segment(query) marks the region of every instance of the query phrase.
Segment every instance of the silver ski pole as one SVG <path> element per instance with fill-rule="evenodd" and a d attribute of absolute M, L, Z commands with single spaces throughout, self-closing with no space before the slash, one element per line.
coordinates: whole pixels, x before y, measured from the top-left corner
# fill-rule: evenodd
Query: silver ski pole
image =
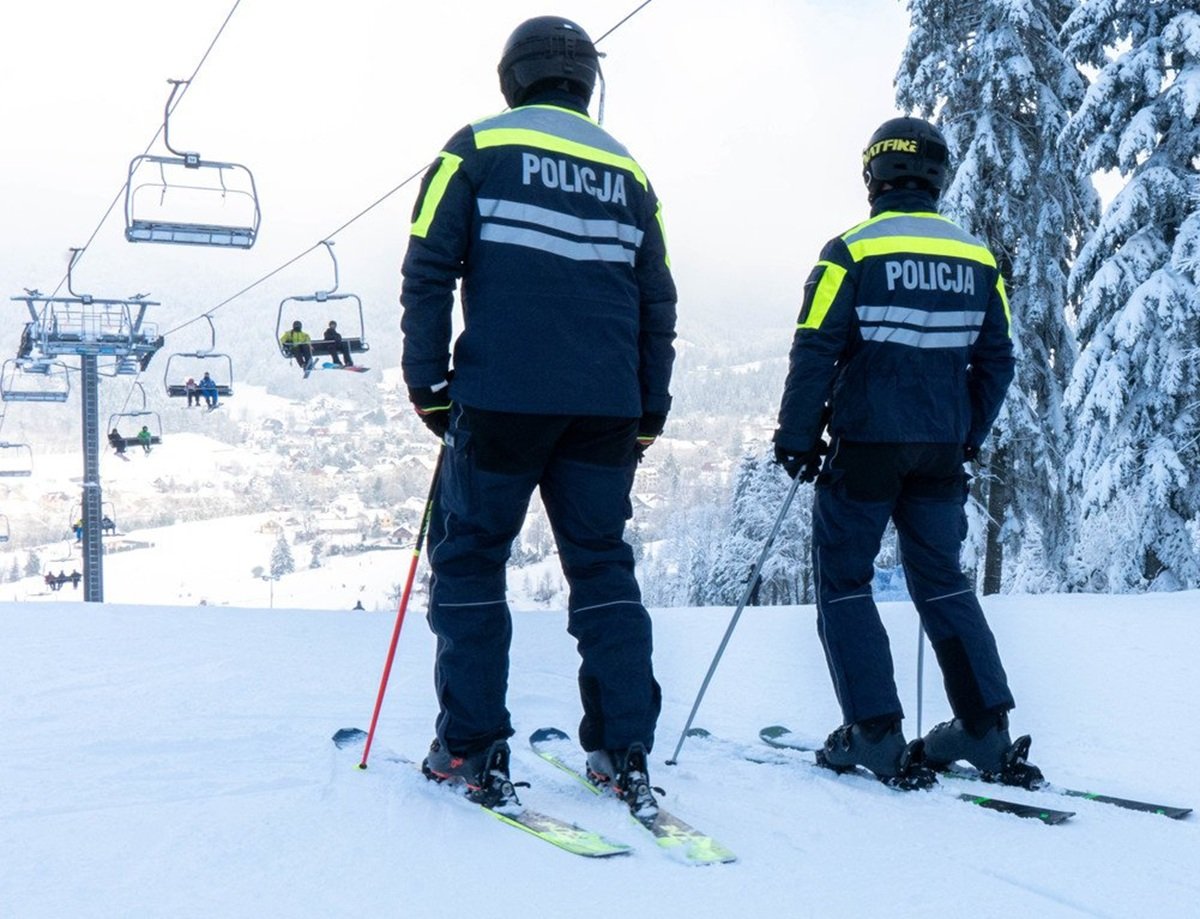
<path fill-rule="evenodd" d="M 738 621 L 745 607 L 757 586 L 761 571 L 801 482 L 800 476 L 793 479 L 771 531 L 763 546 L 740 601 L 731 619 L 702 683 L 672 757 L 666 761 L 666 765 L 675 765 L 690 728 L 710 682 Z"/>

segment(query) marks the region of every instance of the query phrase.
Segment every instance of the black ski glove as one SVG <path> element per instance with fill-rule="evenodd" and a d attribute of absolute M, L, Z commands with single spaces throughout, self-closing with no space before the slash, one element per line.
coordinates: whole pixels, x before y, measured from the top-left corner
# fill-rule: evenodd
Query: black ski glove
<path fill-rule="evenodd" d="M 448 380 L 433 387 L 409 387 L 409 397 L 417 414 L 428 429 L 441 440 L 449 430 L 451 401 L 448 389 Z"/>
<path fill-rule="evenodd" d="M 819 441 L 812 449 L 801 452 L 790 450 L 777 444 L 774 449 L 775 462 L 782 466 L 789 476 L 794 479 L 798 477 L 801 482 L 811 482 L 815 480 L 820 470 L 822 454 L 826 453 L 826 446 L 823 441 Z"/>
<path fill-rule="evenodd" d="M 637 441 L 635 450 L 637 459 L 640 463 L 647 449 L 655 443 L 656 439 L 662 432 L 665 426 L 666 418 L 666 413 L 646 413 L 641 416 L 638 427 Z"/>

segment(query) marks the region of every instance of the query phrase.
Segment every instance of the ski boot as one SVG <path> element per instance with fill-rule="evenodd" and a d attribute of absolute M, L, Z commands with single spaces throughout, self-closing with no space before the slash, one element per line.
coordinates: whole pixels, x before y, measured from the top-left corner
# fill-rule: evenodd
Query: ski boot
<path fill-rule="evenodd" d="M 587 755 L 586 776 L 593 784 L 610 790 L 628 807 L 635 818 L 648 826 L 653 823 L 658 814 L 658 803 L 654 793 L 662 794 L 662 790 L 654 788 L 649 782 L 646 753 L 643 744 L 636 743 L 624 751 L 596 750 Z"/>
<path fill-rule="evenodd" d="M 1014 741 L 1010 740 L 1007 711 L 991 712 L 971 726 L 959 718 L 938 724 L 925 736 L 925 762 L 931 768 L 938 771 L 946 769 L 955 761 L 966 761 L 976 768 L 984 780 L 1033 790 L 1045 783 L 1040 769 L 1026 761 L 1032 740 L 1027 734 Z"/>
<path fill-rule="evenodd" d="M 908 791 L 928 788 L 937 783 L 935 774 L 923 764 L 921 740 L 905 743 L 899 720 L 870 720 L 844 725 L 830 734 L 823 748 L 815 753 L 817 764 L 839 773 L 849 772 L 860 766 L 870 771 L 878 780 L 891 787 Z"/>
<path fill-rule="evenodd" d="M 515 790 L 515 785 L 509 778 L 510 748 L 505 740 L 497 740 L 484 750 L 467 756 L 459 756 L 452 753 L 436 738 L 431 744 L 430 751 L 422 763 L 421 771 L 429 779 L 438 783 L 447 782 L 464 784 L 467 790 L 466 797 L 473 802 L 504 814 L 513 815 L 520 813 L 522 807 Z"/>

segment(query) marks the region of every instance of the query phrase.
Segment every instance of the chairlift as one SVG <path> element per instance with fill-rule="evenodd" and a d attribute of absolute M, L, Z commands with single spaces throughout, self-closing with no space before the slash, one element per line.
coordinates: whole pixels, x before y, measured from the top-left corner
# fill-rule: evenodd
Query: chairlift
<path fill-rule="evenodd" d="M 0 441 L 0 477 L 27 477 L 32 474 L 33 466 L 33 458 L 32 449 L 29 444 Z"/>
<path fill-rule="evenodd" d="M 276 342 L 285 359 L 293 359 L 292 346 L 282 342 L 282 335 L 293 327 L 293 322 L 299 320 L 307 327 L 312 338 L 311 345 L 314 355 L 332 356 L 336 353 L 333 341 L 326 341 L 316 336 L 321 322 L 336 321 L 344 343 L 351 353 L 360 353 L 369 350 L 369 345 L 366 341 L 362 301 L 357 295 L 349 293 L 337 293 L 339 281 L 338 265 L 331 241 L 325 240 L 320 243 L 325 247 L 333 263 L 334 279 L 333 287 L 327 291 L 318 291 L 313 294 L 291 296 L 281 301 L 277 318 Z M 311 307 L 302 306 L 298 309 L 288 309 L 288 304 L 304 304 L 318 303 L 327 307 L 320 313 L 315 313 Z"/>
<path fill-rule="evenodd" d="M 43 583 L 53 591 L 61 591 L 65 585 L 70 584 L 76 591 L 83 580 L 83 575 L 77 568 L 73 568 L 72 572 L 68 574 L 60 568 L 59 574 L 55 574 L 51 571 L 47 571 L 43 576 Z"/>
<path fill-rule="evenodd" d="M 113 505 L 110 501 L 103 501 L 101 505 L 101 520 L 102 536 L 118 536 Z M 75 504 L 70 524 L 76 543 L 80 542 L 84 518 L 82 504 Z M 70 560 L 70 552 L 67 558 L 62 561 Z M 70 539 L 68 545 L 70 549 Z"/>
<path fill-rule="evenodd" d="M 215 328 L 210 315 L 204 314 L 210 326 L 210 348 L 169 354 L 164 372 L 164 384 L 167 396 L 175 398 L 188 396 L 185 381 L 190 378 L 198 381 L 206 371 L 216 383 L 218 396 L 223 398 L 233 395 L 233 363 L 230 356 L 216 351 Z"/>
<path fill-rule="evenodd" d="M 142 397 L 142 408 L 137 410 L 114 413 L 110 415 L 107 428 L 109 443 L 116 447 L 112 432 L 117 432 L 124 449 L 141 446 L 142 442 L 138 440 L 136 433 L 132 436 L 120 434 L 119 427 L 123 419 L 127 419 L 126 430 L 132 427 L 136 430 L 139 426 L 146 427 L 150 434 L 149 445 L 157 445 L 162 443 L 162 427 L 160 413 L 147 409 L 145 391 L 140 382 L 135 384 Z"/>
<path fill-rule="evenodd" d="M 175 96 L 188 80 L 169 80 L 172 89 L 164 110 L 163 144 L 173 156 L 145 154 L 134 157 L 130 164 L 125 191 L 126 240 L 131 241 L 250 249 L 257 238 L 261 215 L 254 178 L 249 169 L 241 164 L 201 159 L 199 153 L 177 151 L 169 143 L 169 118 Z"/>
<path fill-rule="evenodd" d="M 68 536 L 65 540 L 65 554 L 61 556 L 56 555 L 49 558 L 49 562 L 61 563 L 70 562 L 75 560 L 75 549 L 76 545 L 72 536 Z"/>
<path fill-rule="evenodd" d="M 4 401 L 31 402 L 66 402 L 70 393 L 70 379 L 67 366 L 61 361 L 39 358 L 7 359 L 0 369 L 0 398 Z"/>

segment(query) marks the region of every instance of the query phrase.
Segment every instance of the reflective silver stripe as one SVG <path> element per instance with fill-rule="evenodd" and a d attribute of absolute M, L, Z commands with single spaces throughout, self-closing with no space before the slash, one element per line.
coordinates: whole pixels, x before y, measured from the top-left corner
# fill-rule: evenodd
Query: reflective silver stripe
<path fill-rule="evenodd" d="M 932 311 L 894 306 L 860 306 L 856 308 L 860 321 L 866 323 L 886 323 L 916 325 L 927 328 L 962 327 L 980 328 L 985 318 L 985 311 Z"/>
<path fill-rule="evenodd" d="M 618 244 L 607 244 L 594 241 L 572 241 L 533 229 L 492 223 L 481 226 L 480 239 L 492 242 L 522 246 L 547 252 L 577 261 L 623 262 L 632 266 L 635 262 L 636 253 Z"/>
<path fill-rule="evenodd" d="M 842 238 L 848 244 L 857 240 L 898 236 L 916 236 L 956 240 L 982 247 L 983 243 L 946 218 L 935 214 L 926 215 L 901 213 L 894 215 L 883 215 L 847 232 Z"/>
<path fill-rule="evenodd" d="M 634 246 L 640 246 L 645 233 L 634 226 L 614 220 L 596 220 L 579 218 L 573 215 L 538 206 L 500 199 L 478 199 L 479 212 L 483 218 L 493 217 L 536 225 L 581 237 L 596 239 L 616 239 Z"/>
<path fill-rule="evenodd" d="M 915 329 L 893 326 L 863 326 L 860 331 L 865 341 L 884 342 L 899 344 L 924 349 L 940 349 L 969 347 L 978 338 L 979 330 L 965 330 L 949 332 L 923 332 Z"/>
<path fill-rule="evenodd" d="M 475 132 L 490 130 L 518 129 L 539 131 L 549 133 L 565 140 L 587 145 L 606 152 L 624 157 L 630 157 L 629 150 L 588 117 L 565 109 L 552 106 L 535 105 L 518 108 L 474 123 L 472 127 Z"/>
<path fill-rule="evenodd" d="M 636 600 L 617 600 L 604 603 L 590 605 L 572 610 L 572 612 L 578 613 L 581 612 L 613 605 L 624 604 L 631 604 L 640 605 L 640 601 Z"/>
<path fill-rule="evenodd" d="M 461 608 L 482 606 L 504 604 L 508 601 L 503 598 L 497 600 L 457 603 L 444 602 L 438 601 L 437 606 L 445 608 Z"/>

